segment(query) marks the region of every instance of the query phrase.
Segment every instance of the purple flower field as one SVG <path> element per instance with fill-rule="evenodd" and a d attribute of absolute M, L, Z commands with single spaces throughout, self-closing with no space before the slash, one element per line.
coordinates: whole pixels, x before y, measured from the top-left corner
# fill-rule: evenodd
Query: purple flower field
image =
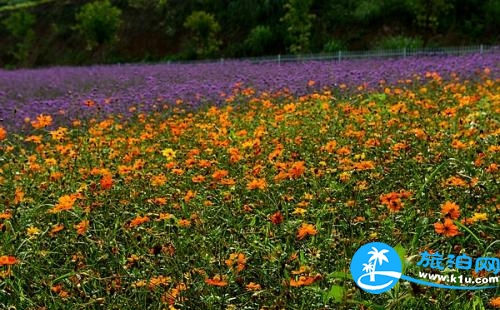
<path fill-rule="evenodd" d="M 10 131 L 18 131 L 23 129 L 25 118 L 34 118 L 40 114 L 45 113 L 53 116 L 57 126 L 76 118 L 81 119 L 91 115 L 95 117 L 95 107 L 91 109 L 83 103 L 87 100 L 93 100 L 100 108 L 102 115 L 110 113 L 127 114 L 130 107 L 140 105 L 143 111 L 155 109 L 157 105 L 172 104 L 178 100 L 195 107 L 205 102 L 220 104 L 224 101 L 223 93 L 230 94 L 237 83 L 254 89 L 258 92 L 265 91 L 271 92 L 287 89 L 294 94 L 299 95 L 311 90 L 310 81 L 314 81 L 314 88 L 334 88 L 342 84 L 352 87 L 363 85 L 370 88 L 379 87 L 381 79 L 390 84 L 419 75 L 423 77 L 426 72 L 437 72 L 446 80 L 453 72 L 462 78 L 471 79 L 477 78 L 485 68 L 490 68 L 490 78 L 495 79 L 500 76 L 500 53 L 495 51 L 487 54 L 474 54 L 463 56 L 435 56 L 393 59 L 380 59 L 340 61 L 321 61 L 255 64 L 247 61 L 229 61 L 216 63 L 194 64 L 166 64 L 146 65 L 142 64 L 80 67 L 59 67 L 43 69 L 8 71 L 0 70 L 0 126 Z"/>

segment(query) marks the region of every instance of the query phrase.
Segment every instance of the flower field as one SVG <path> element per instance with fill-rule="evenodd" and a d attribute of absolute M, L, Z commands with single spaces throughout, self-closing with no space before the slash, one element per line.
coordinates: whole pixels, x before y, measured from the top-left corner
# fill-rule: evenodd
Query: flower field
<path fill-rule="evenodd" d="M 448 290 L 417 285 L 402 280 L 389 292 L 375 296 L 358 288 L 349 273 L 350 260 L 360 246 L 374 240 L 397 246 L 406 275 L 418 277 L 421 251 L 500 258 L 499 145 L 500 123 L 499 54 L 442 58 L 356 61 L 339 64 L 318 63 L 261 65 L 232 63 L 195 65 L 58 68 L 0 73 L 0 221 L 0 308 L 19 309 L 484 309 L 500 308 L 500 289 Z M 469 277 L 500 276 L 498 272 L 459 271 Z"/>

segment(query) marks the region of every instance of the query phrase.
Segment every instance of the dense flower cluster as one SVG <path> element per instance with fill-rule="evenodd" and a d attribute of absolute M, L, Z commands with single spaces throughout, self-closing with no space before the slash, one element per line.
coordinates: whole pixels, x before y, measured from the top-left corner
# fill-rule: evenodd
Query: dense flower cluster
<path fill-rule="evenodd" d="M 130 115 L 132 111 L 154 111 L 166 104 L 171 105 L 182 103 L 195 107 L 209 103 L 221 104 L 235 101 L 235 94 L 251 95 L 255 93 L 285 91 L 295 95 L 301 95 L 326 87 L 342 89 L 351 88 L 356 89 L 375 88 L 401 81 L 410 81 L 414 83 L 425 80 L 425 76 L 451 79 L 456 75 L 464 79 L 476 78 L 484 68 L 488 68 L 490 76 L 495 80 L 500 74 L 500 53 L 494 50 L 488 53 L 457 56 L 428 56 L 393 59 L 376 59 L 341 61 L 323 61 L 272 63 L 254 63 L 247 61 L 229 61 L 213 63 L 187 64 L 128 65 L 98 66 L 74 68 L 70 67 L 60 67 L 45 69 L 8 71 L 0 70 L 0 125 L 8 130 L 18 130 L 32 123 L 42 127 L 50 123 L 49 116 L 68 126 L 68 121 L 85 117 L 103 116 L 112 112 L 116 114 Z"/>
<path fill-rule="evenodd" d="M 500 257 L 497 245 L 500 208 L 498 200 L 498 147 L 500 100 L 500 80 L 491 75 L 497 68 L 481 68 L 476 80 L 446 79 L 434 70 L 403 83 L 388 84 L 361 92 L 340 92 L 330 88 L 306 89 L 325 81 L 309 82 L 313 72 L 303 80 L 282 82 L 297 87 L 304 81 L 303 93 L 279 91 L 263 91 L 265 86 L 243 87 L 227 84 L 226 105 L 215 104 L 194 111 L 186 104 L 164 105 L 150 97 L 129 97 L 136 102 L 158 103 L 158 112 L 133 111 L 128 119 L 108 112 L 121 105 L 115 101 L 104 103 L 97 93 L 73 100 L 91 119 L 79 119 L 80 111 L 61 106 L 75 120 L 69 124 L 61 123 L 57 112 L 35 114 L 23 124 L 25 132 L 14 131 L 12 126 L 0 126 L 0 227 L 1 231 L 0 282 L 1 300 L 20 308 L 52 308 L 54 301 L 61 308 L 101 303 L 108 308 L 143 308 L 146 301 L 158 308 L 182 309 L 237 308 L 325 308 L 334 301 L 339 308 L 351 308 L 352 302 L 370 306 L 382 303 L 395 308 L 393 297 L 380 295 L 369 302 L 346 274 L 353 252 L 369 239 L 400 245 L 408 263 L 419 248 L 432 247 L 428 251 Z M 406 299 L 399 299 L 405 309 L 435 301 L 431 308 L 447 307 L 457 299 L 470 302 L 470 295 L 400 287 Z M 500 304 L 492 291 L 474 297 L 496 307 Z M 148 70 L 170 70 L 168 66 L 147 68 L 130 66 L 139 78 Z M 90 72 L 114 71 L 121 68 L 86 68 Z M 190 74 L 185 72 L 176 76 L 179 81 Z M 158 77 L 162 75 L 151 75 L 148 84 Z M 193 84 L 191 90 L 203 90 Z M 43 112 L 37 108 L 25 112 Z"/>

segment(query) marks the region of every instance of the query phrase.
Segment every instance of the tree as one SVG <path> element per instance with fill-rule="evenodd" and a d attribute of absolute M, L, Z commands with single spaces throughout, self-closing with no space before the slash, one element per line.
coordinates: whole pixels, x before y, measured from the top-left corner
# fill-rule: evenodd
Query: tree
<path fill-rule="evenodd" d="M 219 47 L 221 43 L 217 38 L 217 34 L 220 29 L 220 27 L 213 15 L 210 14 L 203 11 L 195 11 L 185 19 L 184 27 L 190 31 L 192 35 L 192 43 L 196 56 L 200 58 L 213 57 L 219 51 Z"/>
<path fill-rule="evenodd" d="M 453 4 L 446 0 L 410 0 L 410 6 L 416 14 L 416 23 L 419 27 L 423 29 L 424 33 L 424 46 L 428 43 L 430 36 L 436 32 L 439 25 L 440 20 L 442 20 L 443 16 L 447 13 L 453 8 Z"/>
<path fill-rule="evenodd" d="M 289 0 L 285 5 L 286 12 L 282 20 L 287 26 L 289 46 L 289 51 L 294 54 L 299 54 L 309 52 L 310 48 L 310 41 L 312 22 L 314 15 L 309 13 L 312 4 L 312 0 Z"/>
<path fill-rule="evenodd" d="M 129 6 L 135 9 L 144 10 L 152 10 L 152 11 L 156 10 L 160 10 L 166 7 L 167 5 L 167 0 L 129 0 L 128 3 Z"/>
<path fill-rule="evenodd" d="M 259 25 L 251 30 L 250 34 L 245 41 L 246 48 L 251 54 L 255 56 L 264 54 L 267 50 L 271 43 L 273 38 L 273 34 L 271 30 L 268 26 Z"/>
<path fill-rule="evenodd" d="M 35 16 L 25 10 L 21 10 L 13 13 L 7 18 L 2 22 L 6 28 L 17 42 L 14 49 L 10 52 L 18 62 L 25 66 L 28 65 L 30 52 L 35 38 L 35 34 L 33 27 L 36 22 Z"/>
<path fill-rule="evenodd" d="M 121 10 L 113 6 L 108 0 L 107 0 L 84 4 L 76 15 L 77 24 L 75 27 L 86 40 L 88 50 L 90 50 L 107 43 L 111 43 L 117 39 L 117 33 L 121 23 Z"/>

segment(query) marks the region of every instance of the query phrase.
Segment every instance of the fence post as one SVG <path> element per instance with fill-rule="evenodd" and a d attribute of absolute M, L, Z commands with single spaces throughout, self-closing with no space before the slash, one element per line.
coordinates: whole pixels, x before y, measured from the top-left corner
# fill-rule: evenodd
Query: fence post
<path fill-rule="evenodd" d="M 483 44 L 481 44 L 480 47 L 480 52 L 482 55 L 483 51 Z"/>
<path fill-rule="evenodd" d="M 406 58 L 407 53 L 407 49 L 405 46 L 403 49 L 403 58 Z"/>
<path fill-rule="evenodd" d="M 277 57 L 278 59 L 278 63 L 280 66 L 281 60 L 281 56 L 279 53 Z"/>
<path fill-rule="evenodd" d="M 338 62 L 342 61 L 341 60 L 341 50 L 339 50 L 338 53 Z"/>

